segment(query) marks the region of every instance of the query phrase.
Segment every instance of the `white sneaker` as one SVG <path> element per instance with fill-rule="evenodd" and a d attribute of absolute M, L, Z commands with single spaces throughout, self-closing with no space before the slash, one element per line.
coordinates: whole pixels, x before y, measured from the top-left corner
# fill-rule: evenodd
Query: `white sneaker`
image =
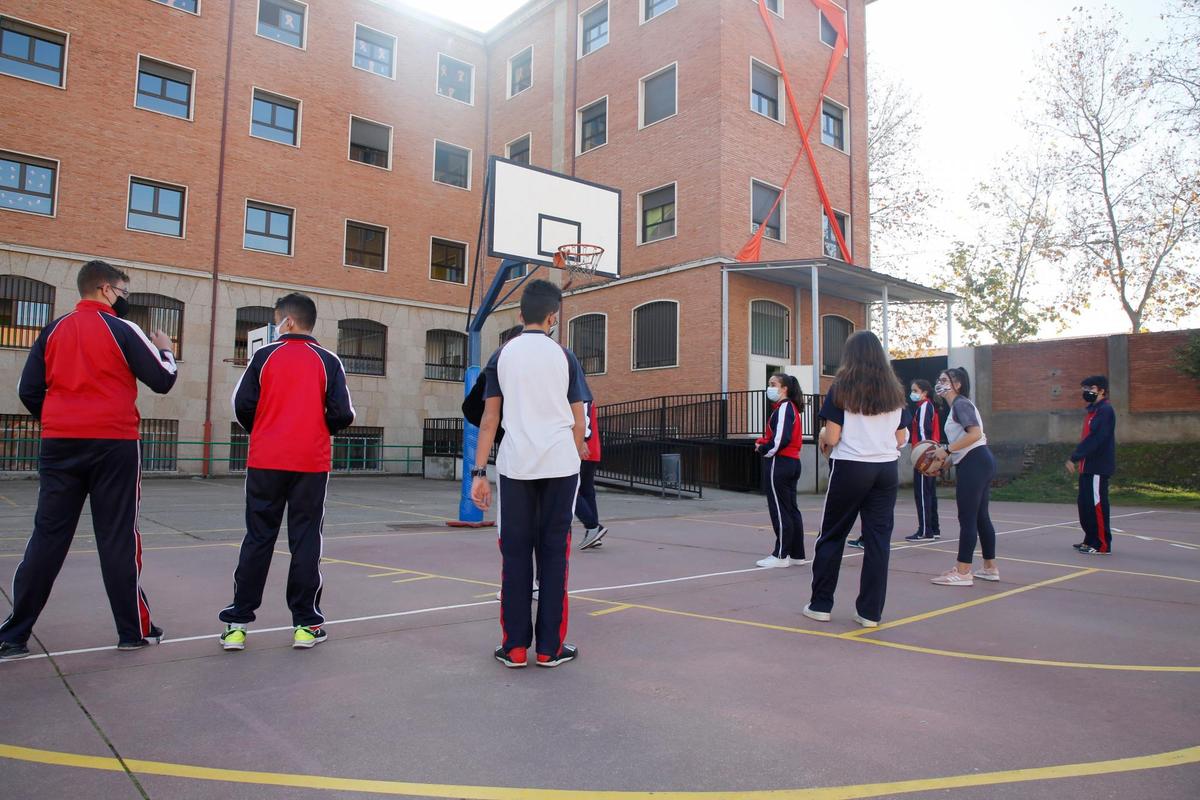
<path fill-rule="evenodd" d="M 879 626 L 879 622 L 870 620 L 862 617 L 856 612 L 853 616 L 854 621 L 865 628 L 875 628 Z"/>
<path fill-rule="evenodd" d="M 982 567 L 973 571 L 973 576 L 976 578 L 987 581 L 997 582 L 1000 580 L 998 568 L 993 568 L 989 569 Z"/>
<path fill-rule="evenodd" d="M 795 558 L 790 558 L 789 560 L 791 565 L 803 565 L 809 563 L 809 559 L 803 558 L 799 559 Z"/>
<path fill-rule="evenodd" d="M 778 558 L 773 555 L 770 555 L 756 562 L 758 566 L 766 568 L 783 568 L 791 566 L 792 562 L 789 558 Z"/>
<path fill-rule="evenodd" d="M 938 585 L 953 586 L 973 586 L 973 578 L 970 573 L 966 574 L 959 573 L 957 569 L 952 568 L 943 574 L 931 579 L 931 583 Z"/>
<path fill-rule="evenodd" d="M 831 620 L 831 612 L 821 612 L 812 610 L 809 605 L 806 605 L 802 611 L 804 616 L 817 621 L 827 622 Z"/>

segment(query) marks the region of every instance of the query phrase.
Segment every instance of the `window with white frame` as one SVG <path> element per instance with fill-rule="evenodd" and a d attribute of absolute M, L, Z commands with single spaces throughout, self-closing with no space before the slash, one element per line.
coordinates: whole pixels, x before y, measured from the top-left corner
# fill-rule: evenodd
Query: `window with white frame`
<path fill-rule="evenodd" d="M 752 60 L 750 105 L 752 111 L 777 121 L 782 121 L 781 105 L 779 101 L 781 93 L 780 89 L 781 77 L 779 72 L 755 60 Z"/>
<path fill-rule="evenodd" d="M 294 213 L 292 209 L 255 202 L 247 202 L 243 245 L 246 249 L 285 255 L 292 255 L 293 223 Z"/>
<path fill-rule="evenodd" d="M 344 265 L 380 271 L 386 271 L 387 253 L 387 228 L 380 226 L 348 220 L 346 224 L 345 237 Z"/>
<path fill-rule="evenodd" d="M 640 80 L 641 108 L 641 126 L 645 127 L 675 115 L 677 111 L 677 65 L 672 65 Z"/>
<path fill-rule="evenodd" d="M 640 242 L 645 243 L 673 237 L 676 232 L 676 218 L 675 214 L 676 198 L 676 184 L 672 184 L 640 194 L 641 219 Z"/>
<path fill-rule="evenodd" d="M 845 127 L 846 109 L 831 100 L 825 99 L 822 104 L 822 143 L 826 145 L 842 151 L 846 151 L 845 134 Z"/>
<path fill-rule="evenodd" d="M 351 116 L 349 155 L 350 160 L 385 169 L 390 169 L 390 153 L 392 130 L 390 126 Z"/>
<path fill-rule="evenodd" d="M 579 361 L 585 375 L 605 374 L 606 370 L 606 315 L 598 313 L 590 313 L 573 318 L 569 324 L 569 345 Z"/>
<path fill-rule="evenodd" d="M 510 98 L 530 88 L 532 84 L 532 69 L 533 47 L 530 46 L 508 60 L 509 90 L 508 94 Z"/>
<path fill-rule="evenodd" d="M 55 209 L 58 166 L 57 162 L 0 150 L 0 208 L 48 216 L 54 216 Z"/>
<path fill-rule="evenodd" d="M 430 274 L 431 279 L 459 284 L 466 284 L 466 244 L 437 238 L 433 238 L 431 243 Z"/>
<path fill-rule="evenodd" d="M 787 360 L 790 356 L 790 311 L 786 306 L 769 300 L 753 300 L 751 304 L 751 354 Z"/>
<path fill-rule="evenodd" d="M 444 54 L 438 54 L 438 69 L 437 92 L 441 95 L 468 104 L 473 104 L 474 66 Z"/>
<path fill-rule="evenodd" d="M 465 189 L 469 188 L 470 170 L 470 150 L 438 140 L 435 144 L 435 160 L 434 181 Z"/>
<path fill-rule="evenodd" d="M 305 46 L 306 20 L 307 5 L 291 0 L 259 0 L 257 23 L 257 31 L 260 35 L 303 50 Z"/>
<path fill-rule="evenodd" d="M 394 78 L 396 37 L 356 23 L 355 30 L 354 67 L 388 78 Z"/>
<path fill-rule="evenodd" d="M 608 2 L 605 0 L 582 12 L 580 20 L 580 56 L 586 56 L 608 43 L 609 35 L 609 25 Z"/>
<path fill-rule="evenodd" d="M 506 145 L 506 152 L 507 158 L 517 163 L 530 164 L 531 135 L 527 134 L 511 142 Z"/>
<path fill-rule="evenodd" d="M 831 48 L 836 47 L 838 35 L 837 30 L 823 11 L 819 10 L 820 32 L 820 41 Z M 846 12 L 842 12 L 844 22 Z"/>
<path fill-rule="evenodd" d="M 641 0 L 642 4 L 642 21 L 647 22 L 677 6 L 679 0 Z"/>
<path fill-rule="evenodd" d="M 678 366 L 678 302 L 664 300 L 648 303 L 634 309 L 633 352 L 633 369 L 646 369 Z"/>
<path fill-rule="evenodd" d="M 603 145 L 607 142 L 607 97 L 602 99 L 583 108 L 578 112 L 579 152 L 581 154 Z"/>
<path fill-rule="evenodd" d="M 781 197 L 781 190 L 777 188 L 758 181 L 752 181 L 752 232 L 757 232 L 760 227 L 765 227 L 764 237 L 780 241 L 783 239 L 782 221 L 784 217 L 784 201 Z"/>
<path fill-rule="evenodd" d="M 827 258 L 842 259 L 842 254 L 832 227 L 830 226 L 828 217 L 822 210 L 823 246 L 823 253 Z M 834 210 L 834 216 L 839 230 L 848 250 L 852 247 L 848 231 L 848 216 L 841 212 Z"/>
<path fill-rule="evenodd" d="M 273 94 L 256 88 L 253 94 L 251 135 L 285 144 L 294 146 L 298 145 L 299 129 L 299 101 Z"/>
<path fill-rule="evenodd" d="M 190 119 L 192 106 L 192 86 L 195 75 L 192 71 L 140 56 L 137 83 L 136 107 L 184 119 Z"/>
<path fill-rule="evenodd" d="M 0 73 L 6 74 L 60 88 L 65 85 L 65 66 L 67 42 L 66 34 L 21 22 L 7 17 L 0 17 Z"/>
<path fill-rule="evenodd" d="M 186 201 L 186 188 L 139 178 L 130 178 L 127 217 L 127 227 L 132 230 L 183 238 Z"/>
<path fill-rule="evenodd" d="M 162 4 L 194 14 L 199 14 L 199 0 L 154 0 Z"/>

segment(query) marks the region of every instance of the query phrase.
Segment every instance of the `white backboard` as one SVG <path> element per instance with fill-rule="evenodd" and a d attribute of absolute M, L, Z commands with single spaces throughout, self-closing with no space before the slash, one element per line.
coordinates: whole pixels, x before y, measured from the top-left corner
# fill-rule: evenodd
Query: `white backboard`
<path fill-rule="evenodd" d="M 605 250 L 596 272 L 615 277 L 620 275 L 620 190 L 493 156 L 489 160 L 489 256 L 551 266 L 557 247 L 564 244 L 583 243 L 602 246 Z"/>
<path fill-rule="evenodd" d="M 247 335 L 248 357 L 252 358 L 258 349 L 274 341 L 278 338 L 276 327 L 274 324 L 269 324 L 260 328 L 249 331 Z"/>

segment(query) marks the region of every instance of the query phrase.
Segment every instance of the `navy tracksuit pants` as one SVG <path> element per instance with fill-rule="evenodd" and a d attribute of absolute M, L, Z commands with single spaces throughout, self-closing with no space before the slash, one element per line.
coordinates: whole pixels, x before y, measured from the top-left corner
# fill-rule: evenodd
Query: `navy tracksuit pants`
<path fill-rule="evenodd" d="M 961 563 L 970 564 L 978 541 L 984 560 L 995 559 L 996 533 L 989 514 L 990 483 L 995 474 L 996 464 L 990 449 L 985 445 L 969 451 L 956 466 L 956 497 L 960 534 L 957 560 Z"/>
<path fill-rule="evenodd" d="M 1081 528 L 1084 532 L 1084 544 L 1104 553 L 1111 552 L 1111 539 L 1109 493 L 1109 476 L 1094 474 L 1079 474 L 1078 509 Z"/>
<path fill-rule="evenodd" d="M 579 489 L 575 507 L 575 515 L 587 529 L 594 529 L 600 526 L 594 479 L 598 462 L 585 460 L 581 462 L 579 481 Z"/>
<path fill-rule="evenodd" d="M 568 602 L 567 589 L 571 523 L 579 486 L 579 475 L 531 480 L 518 480 L 499 475 L 498 535 L 502 561 L 501 615 L 502 645 L 505 652 L 517 647 L 530 647 L 536 634 L 537 654 L 558 656 L 566 634 L 568 623 Z M 531 612 L 533 570 L 535 556 L 540 589 L 535 627 Z"/>
<path fill-rule="evenodd" d="M 291 556 L 286 595 L 294 626 L 315 627 L 325 622 L 320 607 L 323 581 L 319 569 L 322 547 L 322 531 L 329 474 L 248 468 L 246 479 L 246 534 L 240 549 L 236 571 L 233 603 L 220 612 L 219 617 L 225 623 L 248 624 L 256 619 L 255 612 L 260 606 L 276 542 L 286 509 L 288 521 L 288 540 Z"/>
<path fill-rule="evenodd" d="M 941 535 L 938 515 L 936 489 L 936 477 L 927 476 L 914 469 L 913 474 L 913 486 L 916 511 L 918 519 L 918 525 L 916 533 L 925 536 Z"/>
<path fill-rule="evenodd" d="M 142 546 L 137 521 L 140 498 L 140 452 L 138 440 L 44 438 L 41 443 L 39 465 L 39 497 L 32 534 L 13 580 L 13 611 L 0 627 L 0 641 L 24 644 L 30 638 L 33 627 L 44 608 L 71 545 L 85 501 L 90 499 L 95 537 L 102 575 L 120 642 L 134 642 L 146 637 L 151 627 L 150 609 L 140 583 Z"/>
<path fill-rule="evenodd" d="M 778 558 L 805 559 L 803 520 L 796 499 L 797 484 L 801 473 L 801 463 L 798 459 L 786 457 L 774 457 L 763 460 L 763 486 L 768 502 L 768 507 L 776 541 L 772 554 Z"/>
<path fill-rule="evenodd" d="M 832 610 L 846 538 L 860 514 L 864 554 L 856 610 L 861 617 L 875 622 L 881 619 L 885 601 L 891 536 L 894 524 L 894 510 L 899 484 L 897 461 L 877 463 L 837 459 L 830 462 L 830 474 L 820 532 L 815 548 L 810 609 L 826 613 Z"/>

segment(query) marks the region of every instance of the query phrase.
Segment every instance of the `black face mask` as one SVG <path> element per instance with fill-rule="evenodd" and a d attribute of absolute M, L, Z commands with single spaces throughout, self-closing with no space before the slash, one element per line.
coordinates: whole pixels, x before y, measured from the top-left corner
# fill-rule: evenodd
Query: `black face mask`
<path fill-rule="evenodd" d="M 127 299 L 122 296 L 118 295 L 112 306 L 115 315 L 120 318 L 126 318 L 129 312 L 130 305 Z"/>
<path fill-rule="evenodd" d="M 1090 404 L 1096 402 L 1098 398 L 1098 393 L 1091 391 L 1082 391 L 1082 399 Z"/>

